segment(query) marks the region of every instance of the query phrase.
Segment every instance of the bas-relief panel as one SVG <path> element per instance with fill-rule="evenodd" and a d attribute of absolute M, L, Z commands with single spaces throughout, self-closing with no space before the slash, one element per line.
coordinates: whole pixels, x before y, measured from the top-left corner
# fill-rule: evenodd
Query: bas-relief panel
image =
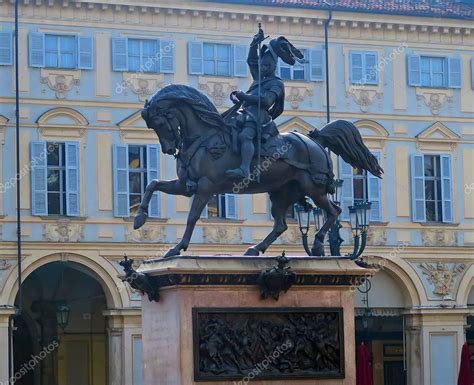
<path fill-rule="evenodd" d="M 203 238 L 205 243 L 212 243 L 235 244 L 240 244 L 242 241 L 242 230 L 240 226 L 204 226 L 203 229 Z"/>
<path fill-rule="evenodd" d="M 84 227 L 82 224 L 74 223 L 69 219 L 63 218 L 65 219 L 60 219 L 53 223 L 43 224 L 43 236 L 44 240 L 52 242 L 80 242 L 84 240 Z"/>
<path fill-rule="evenodd" d="M 125 232 L 125 238 L 127 242 L 132 242 L 155 243 L 161 243 L 166 242 L 166 226 L 149 223 L 145 226 L 137 230 L 133 230 L 133 223 L 131 223 L 126 225 Z"/>
<path fill-rule="evenodd" d="M 455 262 L 445 263 L 439 261 L 425 262 L 421 263 L 412 261 L 410 263 L 416 272 L 422 282 L 427 294 L 428 299 L 433 300 L 454 300 L 456 297 L 456 292 L 464 272 L 468 270 L 469 264 Z"/>
<path fill-rule="evenodd" d="M 0 287 L 4 287 L 6 281 L 9 276 L 11 271 L 17 267 L 17 262 L 16 260 L 4 259 L 0 259 Z"/>
<path fill-rule="evenodd" d="M 447 247 L 458 246 L 458 230 L 436 229 L 421 229 L 421 237 L 422 245 L 426 247 L 437 247 L 442 246 Z"/>

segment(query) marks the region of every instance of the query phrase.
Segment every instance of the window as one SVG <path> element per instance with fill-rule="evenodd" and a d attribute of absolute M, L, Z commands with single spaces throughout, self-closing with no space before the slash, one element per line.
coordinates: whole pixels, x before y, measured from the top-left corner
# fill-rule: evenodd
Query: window
<path fill-rule="evenodd" d="M 297 62 L 292 66 L 286 63 L 279 59 L 280 77 L 284 80 L 307 80 L 307 71 L 308 69 L 306 64 Z M 306 59 L 307 52 L 306 50 L 301 50 L 301 51 Z"/>
<path fill-rule="evenodd" d="M 0 65 L 12 65 L 13 63 L 13 36 L 12 32 L 4 31 L 5 32 L 0 32 Z"/>
<path fill-rule="evenodd" d="M 118 217 L 128 217 L 135 214 L 141 202 L 146 187 L 149 182 L 155 179 L 159 179 L 160 171 L 160 151 L 158 145 L 126 145 L 113 145 L 113 152 L 114 184 L 114 215 Z M 151 199 L 148 213 L 149 217 L 160 217 L 160 210 L 159 193 L 155 192 Z"/>
<path fill-rule="evenodd" d="M 461 88 L 461 60 L 456 58 L 437 56 L 408 55 L 407 59 L 408 67 L 408 84 L 412 86 L 428 87 L 433 88 L 443 88 L 447 87 L 454 88 Z"/>
<path fill-rule="evenodd" d="M 221 44 L 202 42 L 190 41 L 188 44 L 188 68 L 189 74 L 196 75 L 229 76 L 244 77 L 248 77 L 247 54 L 248 46 L 244 45 L 239 45 Z"/>
<path fill-rule="evenodd" d="M 79 216 L 79 147 L 77 142 L 34 142 L 31 144 L 32 210 L 32 215 L 56 215 Z"/>
<path fill-rule="evenodd" d="M 204 43 L 203 47 L 204 61 L 204 74 L 211 75 L 230 76 L 231 72 L 231 46 L 227 44 L 222 44 Z"/>
<path fill-rule="evenodd" d="M 46 34 L 45 37 L 45 58 L 46 62 L 44 66 L 52 68 L 76 68 L 76 57 L 75 53 L 76 49 L 75 44 L 75 36 L 64 35 L 66 36 Z"/>
<path fill-rule="evenodd" d="M 378 84 L 378 71 L 377 64 L 378 66 L 377 52 L 368 52 L 350 51 L 349 56 L 350 80 L 351 84 L 370 85 L 374 85 Z"/>
<path fill-rule="evenodd" d="M 412 217 L 415 222 L 444 222 L 451 223 L 453 219 L 452 194 L 451 157 L 448 155 L 423 155 L 413 154 L 411 159 L 412 189 Z"/>
<path fill-rule="evenodd" d="M 114 38 L 112 41 L 112 63 L 114 71 L 130 71 L 139 72 L 162 73 L 174 73 L 175 68 L 174 53 L 175 45 L 173 41 L 164 40 L 148 39 L 120 38 Z"/>
<path fill-rule="evenodd" d="M 45 67 L 52 68 L 75 69 L 82 69 L 89 70 L 93 69 L 93 41 L 91 37 L 70 35 L 35 33 L 29 33 L 29 62 L 31 67 L 37 67 L 41 68 Z"/>
<path fill-rule="evenodd" d="M 237 219 L 237 194 L 216 194 L 212 196 L 203 212 L 203 218 L 218 218 L 233 219 Z"/>
<path fill-rule="evenodd" d="M 369 201 L 372 203 L 370 216 L 370 220 L 379 222 L 382 220 L 381 211 L 381 180 L 364 170 L 354 168 L 339 157 L 339 178 L 343 180 L 342 195 L 342 200 L 341 204 L 342 208 L 341 218 L 344 220 L 349 220 L 349 211 L 348 207 L 353 205 L 354 203 L 362 201 Z M 374 155 L 380 162 L 380 153 L 374 151 Z"/>

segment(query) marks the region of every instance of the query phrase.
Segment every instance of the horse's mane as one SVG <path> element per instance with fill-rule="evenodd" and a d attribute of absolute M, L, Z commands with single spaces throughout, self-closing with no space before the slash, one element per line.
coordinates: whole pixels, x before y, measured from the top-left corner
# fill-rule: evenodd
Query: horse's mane
<path fill-rule="evenodd" d="M 185 103 L 191 107 L 199 118 L 205 123 L 213 127 L 224 131 L 226 127 L 224 120 L 208 97 L 197 89 L 186 85 L 178 84 L 170 84 L 157 91 L 145 105 L 145 109 L 149 108 L 152 109 L 161 101 L 175 101 L 181 103 Z"/>

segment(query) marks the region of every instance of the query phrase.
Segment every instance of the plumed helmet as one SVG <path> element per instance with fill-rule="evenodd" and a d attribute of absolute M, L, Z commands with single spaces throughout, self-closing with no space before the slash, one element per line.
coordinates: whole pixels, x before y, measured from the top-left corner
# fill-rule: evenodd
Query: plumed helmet
<path fill-rule="evenodd" d="M 264 45 L 262 48 L 262 57 L 265 55 L 272 55 L 276 63 L 278 57 L 282 59 L 286 63 L 290 65 L 294 65 L 296 61 L 304 61 L 304 56 L 300 50 L 294 47 L 285 37 L 281 36 L 271 40 L 268 46 Z"/>

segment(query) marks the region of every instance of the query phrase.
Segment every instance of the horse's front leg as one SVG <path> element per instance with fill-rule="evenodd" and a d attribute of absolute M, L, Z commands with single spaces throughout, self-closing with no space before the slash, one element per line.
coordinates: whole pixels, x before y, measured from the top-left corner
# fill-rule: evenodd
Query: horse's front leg
<path fill-rule="evenodd" d="M 204 208 L 208 202 L 212 194 L 208 192 L 199 192 L 199 188 L 198 191 L 194 196 L 189 215 L 188 216 L 186 228 L 182 239 L 175 247 L 168 250 L 164 257 L 166 258 L 171 256 L 180 255 L 180 251 L 182 250 L 186 251 L 190 241 L 194 229 L 197 221 L 199 219 Z"/>
<path fill-rule="evenodd" d="M 150 182 L 146 187 L 142 200 L 136 214 L 134 221 L 134 229 L 137 229 L 144 225 L 148 217 L 148 206 L 154 192 L 159 191 L 169 194 L 176 195 L 183 195 L 188 196 L 192 195 L 188 193 L 186 188 L 186 184 L 178 179 L 167 181 L 160 181 L 155 179 Z"/>

